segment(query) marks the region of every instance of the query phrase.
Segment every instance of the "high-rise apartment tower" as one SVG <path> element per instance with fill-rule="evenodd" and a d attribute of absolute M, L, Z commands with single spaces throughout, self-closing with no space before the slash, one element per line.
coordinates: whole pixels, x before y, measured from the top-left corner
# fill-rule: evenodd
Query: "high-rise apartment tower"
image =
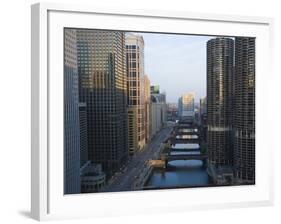
<path fill-rule="evenodd" d="M 209 164 L 214 164 L 218 166 L 223 165 L 231 165 L 233 159 L 232 126 L 233 104 L 232 106 L 233 89 L 232 85 L 233 81 L 234 49 L 234 41 L 230 38 L 222 38 L 221 37 L 212 39 L 207 42 L 207 127 L 208 125 L 207 140 L 208 150 Z"/>
<path fill-rule="evenodd" d="M 235 116 L 234 117 L 234 164 L 235 176 L 239 182 L 246 183 L 255 183 L 255 38 L 241 37 L 237 37 L 235 40 L 235 71 L 234 94 L 235 98 L 234 103 L 235 104 L 234 109 Z"/>

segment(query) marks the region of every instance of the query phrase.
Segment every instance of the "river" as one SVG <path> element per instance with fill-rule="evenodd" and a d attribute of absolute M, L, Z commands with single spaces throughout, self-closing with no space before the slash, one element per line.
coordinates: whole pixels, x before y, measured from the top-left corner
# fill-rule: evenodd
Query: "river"
<path fill-rule="evenodd" d="M 146 184 L 146 187 L 157 188 L 163 188 L 186 187 L 192 187 L 205 186 L 209 184 L 210 180 L 205 167 L 203 166 L 202 161 L 198 160 L 178 160 L 169 162 L 167 167 L 164 169 L 159 168 L 155 168 Z M 176 144 L 172 146 L 172 149 L 185 149 L 180 151 L 171 151 L 171 154 L 200 154 L 199 147 L 201 147 L 197 144 L 186 143 L 182 144 Z M 191 136 L 188 137 L 183 134 L 182 138 L 190 138 Z"/>

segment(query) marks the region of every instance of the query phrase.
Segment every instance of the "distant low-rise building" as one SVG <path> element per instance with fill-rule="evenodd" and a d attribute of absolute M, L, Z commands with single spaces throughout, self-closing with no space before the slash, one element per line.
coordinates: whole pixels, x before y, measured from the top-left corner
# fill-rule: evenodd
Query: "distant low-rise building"
<path fill-rule="evenodd" d="M 176 121 L 176 120 L 178 117 L 178 107 L 177 103 L 167 103 L 167 120 L 170 121 Z"/>
<path fill-rule="evenodd" d="M 160 89 L 159 85 L 152 85 L 150 88 L 151 95 L 152 94 L 160 94 Z"/>
<path fill-rule="evenodd" d="M 201 138 L 202 142 L 207 142 L 207 98 L 205 97 L 201 97 L 203 98 L 200 98 L 199 116 L 200 126 Z"/>
<path fill-rule="evenodd" d="M 201 99 L 200 97 L 200 108 L 199 106 L 200 110 L 200 115 L 208 113 L 207 112 L 207 102 L 206 97 L 202 97 Z"/>
<path fill-rule="evenodd" d="M 151 135 L 153 136 L 166 124 L 167 120 L 167 110 L 166 99 L 166 95 L 165 93 L 161 93 L 157 94 L 153 93 L 155 94 L 151 94 Z"/>

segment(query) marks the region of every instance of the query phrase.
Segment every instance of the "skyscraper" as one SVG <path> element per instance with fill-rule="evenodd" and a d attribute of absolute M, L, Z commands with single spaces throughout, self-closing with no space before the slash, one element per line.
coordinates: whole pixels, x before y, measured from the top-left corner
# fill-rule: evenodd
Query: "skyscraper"
<path fill-rule="evenodd" d="M 235 102 L 234 110 L 235 114 L 234 119 L 234 161 L 235 175 L 239 182 L 250 183 L 255 183 L 255 38 L 236 37 L 235 40 L 235 75 L 234 90 Z"/>
<path fill-rule="evenodd" d="M 133 156 L 136 151 L 137 151 L 138 147 L 138 139 L 137 122 L 138 124 L 137 115 L 137 108 L 132 106 L 129 106 L 128 109 L 128 139 L 129 155 L 132 156 Z"/>
<path fill-rule="evenodd" d="M 145 107 L 145 137 L 146 143 L 150 141 L 151 135 L 151 100 L 150 85 L 150 81 L 147 75 L 145 75 L 144 78 L 144 89 Z"/>
<path fill-rule="evenodd" d="M 134 34 L 126 34 L 126 49 L 127 71 L 127 76 L 128 98 L 128 103 L 129 107 L 137 107 L 137 124 L 138 146 L 141 150 L 145 145 L 145 113 L 144 78 L 144 41 L 142 36 Z"/>
<path fill-rule="evenodd" d="M 150 92 L 152 93 L 150 94 L 159 94 L 160 93 L 160 89 L 159 85 L 154 85 L 149 88 L 151 88 Z"/>
<path fill-rule="evenodd" d="M 179 99 L 179 116 L 186 119 L 193 120 L 195 115 L 195 111 L 194 100 L 195 94 L 193 93 L 186 93 L 188 94 L 183 94 Z"/>
<path fill-rule="evenodd" d="M 207 101 L 206 97 L 202 97 L 201 99 L 200 97 L 200 115 L 208 113 L 207 112 Z"/>
<path fill-rule="evenodd" d="M 167 113 L 166 94 L 164 93 L 151 93 L 151 137 L 155 136 L 160 129 L 164 126 L 167 121 Z M 158 91 L 156 92 L 161 92 L 159 91 Z"/>
<path fill-rule="evenodd" d="M 64 32 L 64 161 L 64 193 L 67 194 L 76 193 L 80 193 L 80 138 L 79 115 L 79 106 L 78 83 L 77 58 L 76 37 L 76 31 L 73 29 L 65 29 Z"/>
<path fill-rule="evenodd" d="M 79 114 L 80 132 L 80 167 L 82 167 L 88 160 L 88 143 L 87 124 L 87 108 L 86 103 L 82 102 L 80 102 L 79 105 Z"/>
<path fill-rule="evenodd" d="M 90 30 L 82 30 L 77 30 L 78 71 L 79 75 L 79 96 L 81 102 L 86 102 L 87 106 L 88 144 L 88 157 L 92 162 L 101 164 L 106 173 L 110 175 L 117 170 L 128 159 L 127 114 L 127 92 L 126 73 L 125 36 L 124 32 L 112 31 Z"/>
<path fill-rule="evenodd" d="M 212 39 L 207 42 L 207 123 L 208 127 L 207 140 L 208 150 L 209 164 L 222 165 L 231 165 L 233 156 L 232 137 L 232 100 L 233 90 L 232 86 L 233 76 L 233 65 L 234 41 L 229 38 L 219 38 L 221 37 Z"/>
<path fill-rule="evenodd" d="M 201 144 L 203 143 L 205 144 L 207 140 L 207 99 L 206 97 L 202 97 L 201 99 L 200 97 L 200 110 L 199 114 L 200 126 L 200 130 Z"/>

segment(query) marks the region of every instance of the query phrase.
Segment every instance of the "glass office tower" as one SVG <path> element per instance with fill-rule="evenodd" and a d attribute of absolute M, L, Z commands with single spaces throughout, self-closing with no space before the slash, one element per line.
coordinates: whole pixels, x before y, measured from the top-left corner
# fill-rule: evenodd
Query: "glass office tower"
<path fill-rule="evenodd" d="M 88 147 L 88 159 L 95 163 L 101 163 L 102 167 L 109 176 L 120 168 L 121 165 L 126 162 L 128 157 L 127 116 L 127 93 L 126 70 L 126 65 L 125 36 L 124 32 L 113 31 L 87 30 L 81 29 L 77 31 L 78 68 L 79 78 L 79 93 L 80 101 L 87 103 Z"/>
<path fill-rule="evenodd" d="M 64 32 L 64 162 L 64 193 L 67 194 L 76 193 L 80 193 L 80 138 L 79 115 L 79 106 L 78 83 L 77 58 L 76 39 L 76 31 L 73 29 L 65 29 Z"/>

